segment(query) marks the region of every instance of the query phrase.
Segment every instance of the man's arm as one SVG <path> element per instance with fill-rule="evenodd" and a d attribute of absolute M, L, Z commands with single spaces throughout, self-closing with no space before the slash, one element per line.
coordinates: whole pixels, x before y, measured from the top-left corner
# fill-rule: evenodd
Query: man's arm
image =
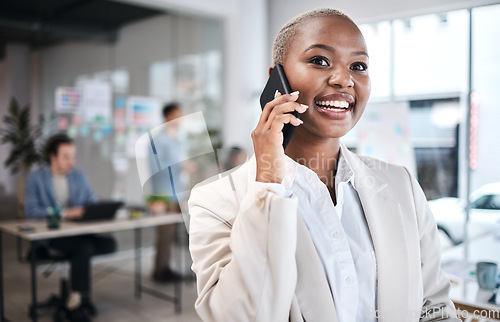
<path fill-rule="evenodd" d="M 89 203 L 93 203 L 97 201 L 97 198 L 90 185 L 87 178 L 83 172 L 78 170 L 74 170 L 72 182 L 69 183 L 75 187 L 70 187 L 71 195 L 70 194 L 71 207 L 80 206 L 84 206 Z"/>
<path fill-rule="evenodd" d="M 25 217 L 31 219 L 44 219 L 47 215 L 47 210 L 45 205 L 41 199 L 42 198 L 39 189 L 40 182 L 40 178 L 39 173 L 30 173 L 26 179 L 24 193 L 24 201 L 23 205 Z"/>
<path fill-rule="evenodd" d="M 83 182 L 82 187 L 84 188 L 84 192 L 85 198 L 87 201 L 86 203 L 92 203 L 97 201 L 97 198 L 88 181 L 86 177 L 83 173 L 81 173 Z"/>

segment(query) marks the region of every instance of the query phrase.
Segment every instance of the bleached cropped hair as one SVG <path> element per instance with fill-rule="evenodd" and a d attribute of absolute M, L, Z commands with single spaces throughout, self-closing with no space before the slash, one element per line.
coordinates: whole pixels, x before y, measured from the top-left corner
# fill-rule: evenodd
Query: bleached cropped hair
<path fill-rule="evenodd" d="M 353 23 L 354 24 L 353 20 L 344 13 L 338 10 L 331 8 L 320 8 L 312 10 L 303 13 L 293 18 L 284 24 L 276 36 L 273 43 L 272 52 L 272 58 L 273 66 L 276 64 L 282 64 L 285 59 L 287 48 L 291 40 L 296 33 L 300 25 L 311 18 L 320 17 L 326 17 L 330 16 L 335 17 L 341 17 Z"/>

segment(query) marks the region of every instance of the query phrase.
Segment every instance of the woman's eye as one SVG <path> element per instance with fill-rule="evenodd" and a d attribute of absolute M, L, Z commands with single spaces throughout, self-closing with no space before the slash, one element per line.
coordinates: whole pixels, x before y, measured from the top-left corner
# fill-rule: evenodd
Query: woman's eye
<path fill-rule="evenodd" d="M 325 66 L 329 66 L 329 63 L 327 59 L 323 57 L 314 57 L 310 59 L 309 62 L 316 65 Z"/>
<path fill-rule="evenodd" d="M 361 71 L 366 71 L 368 67 L 367 64 L 360 62 L 358 62 L 353 64 L 352 63 L 351 68 L 352 70 Z"/>

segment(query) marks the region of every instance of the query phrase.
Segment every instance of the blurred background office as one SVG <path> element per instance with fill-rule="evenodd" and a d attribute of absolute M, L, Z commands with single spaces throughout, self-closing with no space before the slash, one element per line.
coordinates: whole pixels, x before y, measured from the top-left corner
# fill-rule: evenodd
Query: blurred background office
<path fill-rule="evenodd" d="M 271 59 L 270 50 L 274 36 L 286 19 L 306 10 L 322 6 L 332 6 L 344 11 L 358 23 L 366 39 L 370 55 L 372 95 L 363 119 L 343 141 L 353 151 L 407 166 L 418 179 L 435 213 L 442 236 L 443 258 L 448 263 L 483 259 L 500 261 L 496 236 L 500 234 L 500 187 L 496 185 L 477 190 L 485 185 L 500 181 L 500 90 L 500 40 L 500 1 L 489 0 L 355 1 L 339 2 L 323 0 L 138 0 L 108 1 L 54 0 L 36 1 L 20 0 L 0 3 L 0 117 L 8 115 L 12 97 L 16 99 L 21 107 L 29 105 L 32 123 L 39 124 L 38 117 L 45 116 L 40 139 L 62 130 L 74 139 L 79 151 L 77 167 L 86 173 L 99 198 L 124 200 L 128 204 L 145 204 L 145 199 L 136 169 L 134 145 L 140 136 L 161 123 L 160 110 L 164 103 L 174 101 L 181 103 L 185 114 L 202 111 L 214 148 L 238 146 L 251 155 L 252 151 L 251 134 L 260 114 L 258 99 L 266 80 Z M 21 174 L 11 175 L 8 167 L 0 166 L 0 219 L 17 218 L 16 201 Z M 3 143 L 0 147 L 0 163 L 9 157 L 11 145 Z M 472 240 L 491 237 L 491 247 L 475 247 Z M 469 213 L 469 230 L 465 230 L 465 212 Z M 468 238 L 471 243 L 460 243 Z"/>

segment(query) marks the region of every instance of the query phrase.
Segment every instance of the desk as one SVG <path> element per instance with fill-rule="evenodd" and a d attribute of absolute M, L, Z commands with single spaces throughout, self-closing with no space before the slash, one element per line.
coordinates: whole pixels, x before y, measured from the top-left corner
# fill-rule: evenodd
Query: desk
<path fill-rule="evenodd" d="M 62 221 L 60 229 L 48 229 L 47 224 L 45 220 L 37 220 L 23 221 L 17 220 L 0 222 L 0 317 L 1 321 L 9 321 L 5 318 L 4 311 L 3 284 L 3 268 L 2 233 L 6 233 L 27 240 L 34 251 L 37 247 L 38 241 L 50 239 L 54 238 L 93 234 L 107 233 L 128 230 L 134 230 L 135 264 L 135 296 L 140 299 L 141 293 L 146 293 L 174 302 L 176 312 L 180 312 L 181 306 L 181 282 L 175 282 L 175 295 L 171 296 L 159 292 L 155 290 L 144 287 L 141 280 L 141 229 L 146 228 L 169 224 L 180 224 L 184 223 L 182 214 L 166 214 L 164 215 L 152 216 L 134 220 L 128 219 L 118 219 L 106 221 L 82 222 L 78 222 Z M 32 302 L 35 308 L 37 303 L 36 294 L 36 259 L 33 257 L 30 262 L 31 266 Z M 19 227 L 23 225 L 27 225 L 33 228 L 33 231 L 21 231 Z M 37 320 L 36 308 L 33 315 L 33 321 Z"/>
<path fill-rule="evenodd" d="M 451 286 L 450 297 L 459 311 L 458 312 L 459 316 L 463 318 L 469 317 L 482 318 L 488 321 L 493 320 L 500 320 L 500 306 L 493 303 L 488 303 L 488 301 L 493 295 L 495 291 L 489 290 L 481 289 L 476 281 L 462 279 L 454 276 L 450 276 L 451 282 Z M 464 311 L 470 312 L 466 314 Z"/>
<path fill-rule="evenodd" d="M 462 244 L 443 251 L 442 256 L 442 267 L 445 273 L 449 275 L 451 282 L 450 297 L 457 307 L 463 310 L 474 310 L 478 309 L 483 315 L 496 320 L 500 320 L 500 305 L 487 302 L 493 295 L 494 291 L 479 288 L 475 274 L 476 262 L 485 260 L 500 263 L 500 252 L 497 251 L 500 245 L 500 241 L 491 234 L 488 234 L 471 239 L 467 246 L 469 250 L 469 257 L 467 261 L 462 260 L 466 245 Z"/>

